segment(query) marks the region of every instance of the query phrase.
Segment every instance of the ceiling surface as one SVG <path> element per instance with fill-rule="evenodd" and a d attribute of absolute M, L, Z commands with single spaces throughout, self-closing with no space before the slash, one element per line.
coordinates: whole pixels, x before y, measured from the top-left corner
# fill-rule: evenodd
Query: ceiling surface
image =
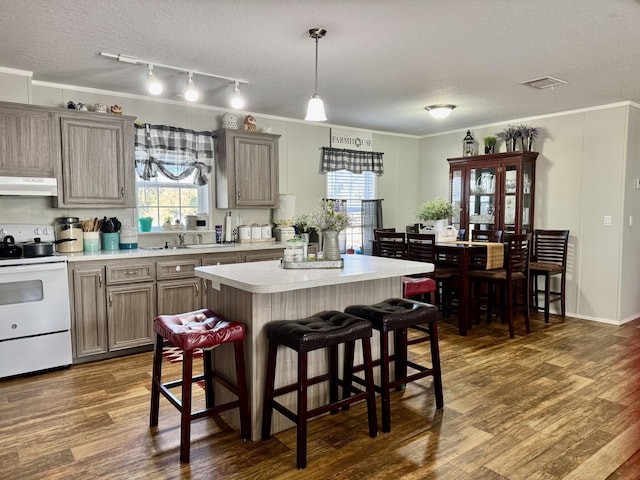
<path fill-rule="evenodd" d="M 314 88 L 315 42 L 306 34 L 309 27 L 324 27 L 329 33 L 319 41 L 318 93 L 324 100 L 329 124 L 419 136 L 623 101 L 640 101 L 640 3 L 636 0 L 178 0 L 0 0 L 0 67 L 33 71 L 33 80 L 143 95 L 146 68 L 103 57 L 100 52 L 127 55 L 162 64 L 246 80 L 250 85 L 242 86 L 247 112 L 302 120 Z M 195 75 L 193 80 L 202 93 L 199 103 L 227 109 L 232 86 L 229 82 Z M 156 67 L 153 72 L 166 83 L 162 98 L 180 101 L 187 74 Z M 567 81 L 566 85 L 540 90 L 520 85 L 525 81 L 549 75 Z M 426 105 L 448 103 L 458 106 L 447 120 L 433 120 L 424 109 Z"/>

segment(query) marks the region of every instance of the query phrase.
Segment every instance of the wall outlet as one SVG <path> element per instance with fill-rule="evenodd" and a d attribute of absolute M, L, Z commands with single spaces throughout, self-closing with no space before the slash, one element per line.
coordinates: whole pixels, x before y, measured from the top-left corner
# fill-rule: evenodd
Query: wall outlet
<path fill-rule="evenodd" d="M 606 215 L 603 219 L 603 225 L 606 226 L 611 226 L 612 218 L 611 216 Z"/>

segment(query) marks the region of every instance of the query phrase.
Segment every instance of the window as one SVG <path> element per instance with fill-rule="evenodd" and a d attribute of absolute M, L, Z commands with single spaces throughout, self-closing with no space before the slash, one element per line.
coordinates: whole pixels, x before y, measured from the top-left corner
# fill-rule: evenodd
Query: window
<path fill-rule="evenodd" d="M 168 126 L 144 124 L 137 125 L 135 143 L 136 177 L 136 193 L 139 216 L 153 217 L 152 227 L 156 230 L 166 223 L 184 222 L 184 216 L 208 211 L 209 179 L 213 163 L 213 141 L 212 132 L 198 132 Z"/>
<path fill-rule="evenodd" d="M 375 199 L 375 173 L 367 171 L 357 174 L 344 170 L 326 172 L 327 192 L 327 198 L 346 200 L 347 206 L 347 211 L 351 220 L 351 225 L 345 230 L 344 237 L 344 245 L 341 247 L 352 248 L 357 250 L 362 248 L 362 229 L 361 200 L 370 199 Z"/>

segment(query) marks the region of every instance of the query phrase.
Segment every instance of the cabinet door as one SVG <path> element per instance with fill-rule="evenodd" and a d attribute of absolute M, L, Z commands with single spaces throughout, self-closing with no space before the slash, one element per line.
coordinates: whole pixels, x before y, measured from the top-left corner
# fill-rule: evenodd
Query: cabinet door
<path fill-rule="evenodd" d="M 83 357 L 108 352 L 108 346 L 104 278 L 104 266 L 84 266 L 75 268 L 73 272 L 74 320 L 72 331 L 73 335 L 74 357 Z"/>
<path fill-rule="evenodd" d="M 109 351 L 120 350 L 143 345 L 153 344 L 154 339 L 153 322 L 155 315 L 155 285 L 152 281 L 133 284 L 107 287 L 107 317 L 109 336 Z"/>
<path fill-rule="evenodd" d="M 0 103 L 0 175 L 19 176 L 57 177 L 59 170 L 59 140 L 56 119 L 52 110 L 43 108 L 17 104 L 8 104 Z"/>
<path fill-rule="evenodd" d="M 58 198 L 58 206 L 74 206 L 79 207 L 114 206 L 131 207 L 135 206 L 133 140 L 133 121 L 125 118 L 104 117 L 100 118 L 69 114 L 60 114 L 62 146 L 63 191 L 62 198 Z"/>
<path fill-rule="evenodd" d="M 277 188 L 278 182 L 276 164 L 278 160 L 275 151 L 275 141 L 271 139 L 259 139 L 240 136 L 235 138 L 234 144 L 235 160 L 236 200 L 236 206 L 240 207 L 247 206 L 275 206 L 278 192 Z"/>
<path fill-rule="evenodd" d="M 157 309 L 158 315 L 169 315 L 193 311 L 202 308 L 201 293 L 201 278 L 193 278 L 158 282 L 157 285 Z"/>
<path fill-rule="evenodd" d="M 496 177 L 498 170 L 496 166 L 487 165 L 468 169 L 469 183 L 469 191 L 467 203 L 469 229 L 492 230 L 496 229 L 497 222 L 495 216 L 496 206 Z M 468 237 L 471 238 L 470 232 Z"/>

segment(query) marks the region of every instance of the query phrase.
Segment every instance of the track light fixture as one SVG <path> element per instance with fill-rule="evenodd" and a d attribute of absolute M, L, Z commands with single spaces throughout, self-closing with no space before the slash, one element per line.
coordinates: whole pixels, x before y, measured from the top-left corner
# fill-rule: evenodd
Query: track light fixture
<path fill-rule="evenodd" d="M 192 72 L 188 72 L 187 75 L 186 85 L 186 89 L 184 93 L 185 100 L 192 102 L 196 101 L 199 97 L 199 93 L 197 89 L 196 89 L 194 85 L 192 76 L 193 76 Z"/>
<path fill-rule="evenodd" d="M 242 109 L 244 106 L 244 100 L 240 93 L 239 88 L 239 82 L 235 80 L 235 83 L 230 103 L 232 108 L 237 109 Z"/>
<path fill-rule="evenodd" d="M 323 101 L 318 94 L 318 40 L 326 35 L 327 31 L 321 28 L 312 28 L 308 30 L 308 34 L 310 37 L 315 39 L 316 46 L 315 53 L 315 82 L 314 93 L 308 103 L 307 113 L 305 117 L 305 121 L 326 121 L 327 119 L 325 114 Z"/>
<path fill-rule="evenodd" d="M 443 119 L 448 117 L 452 112 L 456 108 L 455 105 L 445 104 L 441 104 L 437 105 L 433 105 L 425 107 L 425 108 L 433 118 L 438 119 Z"/>
<path fill-rule="evenodd" d="M 159 95 L 163 90 L 163 84 L 153 71 L 156 68 L 172 70 L 187 74 L 186 87 L 184 94 L 185 100 L 192 102 L 197 101 L 201 95 L 195 87 L 193 77 L 198 76 L 210 77 L 234 83 L 234 88 L 231 100 L 232 108 L 243 108 L 244 102 L 240 94 L 239 87 L 240 84 L 248 85 L 249 81 L 230 77 L 202 72 L 175 66 L 167 65 L 140 59 L 136 57 L 120 54 L 116 55 L 100 51 L 100 55 L 120 62 L 132 64 L 145 64 L 148 70 L 145 82 L 145 87 L 148 92 L 153 95 Z"/>
<path fill-rule="evenodd" d="M 163 85 L 160 81 L 153 73 L 153 65 L 149 63 L 148 68 L 147 78 L 145 82 L 146 87 L 149 93 L 153 95 L 159 95 L 163 90 Z"/>

